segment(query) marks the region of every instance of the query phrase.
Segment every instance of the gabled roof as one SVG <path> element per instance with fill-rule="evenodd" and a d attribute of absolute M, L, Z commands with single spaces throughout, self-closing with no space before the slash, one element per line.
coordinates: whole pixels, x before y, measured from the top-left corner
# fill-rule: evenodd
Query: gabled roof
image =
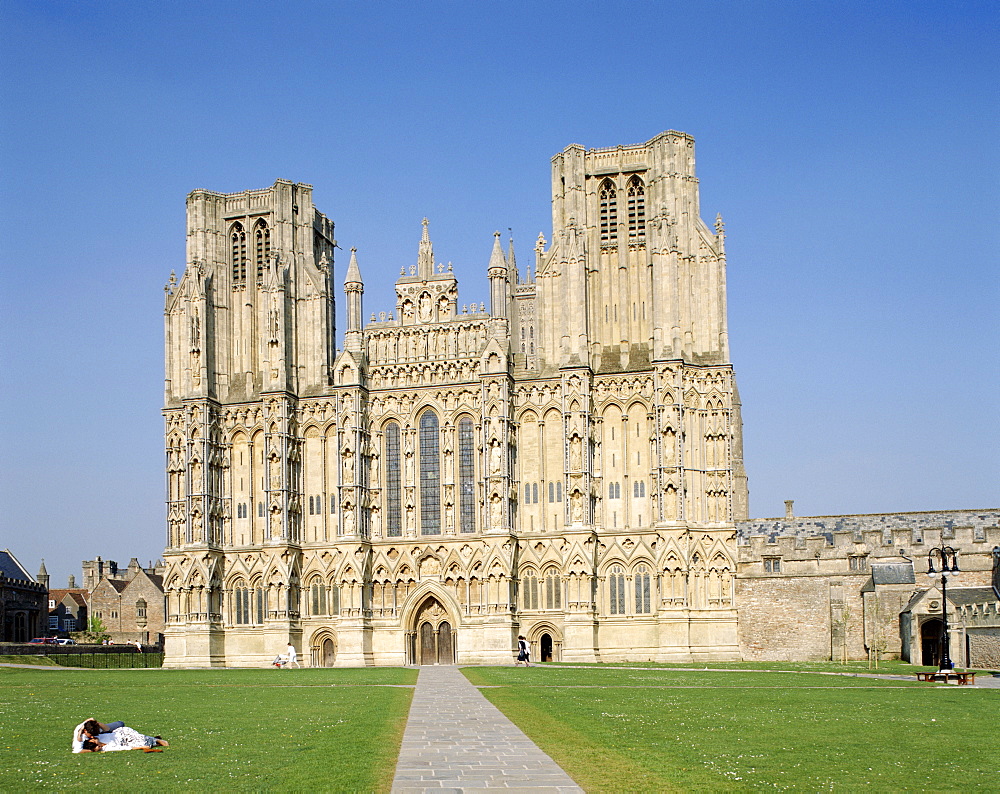
<path fill-rule="evenodd" d="M 87 591 L 84 589 L 79 589 L 59 588 L 59 589 L 49 589 L 49 599 L 58 602 L 64 601 L 68 596 L 79 606 L 86 606 L 86 599 Z"/>
<path fill-rule="evenodd" d="M 33 576 L 28 573 L 12 553 L 8 549 L 0 550 L 0 573 L 9 579 L 26 581 L 32 583 L 37 583 Z"/>
<path fill-rule="evenodd" d="M 108 578 L 104 578 L 94 589 L 95 592 L 105 583 L 111 586 L 117 593 L 121 593 L 128 584 L 129 582 L 125 580 L 112 579 Z"/>

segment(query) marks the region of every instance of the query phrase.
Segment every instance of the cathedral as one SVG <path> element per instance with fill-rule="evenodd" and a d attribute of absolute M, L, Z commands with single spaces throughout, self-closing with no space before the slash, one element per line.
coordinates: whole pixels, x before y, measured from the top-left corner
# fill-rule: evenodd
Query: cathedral
<path fill-rule="evenodd" d="M 398 273 L 395 308 L 364 319 L 362 267 L 353 248 L 342 287 L 334 281 L 334 224 L 313 206 L 311 186 L 279 180 L 269 188 L 226 194 L 197 189 L 187 197 L 187 269 L 166 285 L 165 441 L 168 490 L 165 565 L 167 666 L 263 666 L 291 641 L 311 666 L 512 663 L 518 635 L 525 635 L 539 661 L 732 660 L 740 658 L 736 607 L 737 522 L 748 518 L 739 398 L 727 341 L 725 231 L 720 217 L 711 228 L 701 219 L 692 137 L 669 130 L 642 144 L 593 149 L 571 144 L 552 159 L 552 237 L 539 236 L 530 265 L 522 270 L 496 233 L 488 260 L 489 304 L 463 304 L 452 269 L 436 262 L 426 218 L 413 262 Z"/>

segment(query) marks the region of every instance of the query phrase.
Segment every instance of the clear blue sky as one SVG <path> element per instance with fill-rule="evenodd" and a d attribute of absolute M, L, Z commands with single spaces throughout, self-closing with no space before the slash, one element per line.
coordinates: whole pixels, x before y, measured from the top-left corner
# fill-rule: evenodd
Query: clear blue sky
<path fill-rule="evenodd" d="M 415 262 L 421 217 L 428 216 L 437 260 L 455 262 L 463 302 L 487 300 L 486 269 L 494 230 L 511 228 L 524 264 L 539 230 L 550 236 L 549 158 L 571 142 L 600 147 L 645 141 L 666 128 L 695 136 L 704 219 L 726 219 L 731 345 L 743 402 L 752 516 L 779 516 L 788 497 L 801 515 L 1000 506 L 998 308 L 998 111 L 1000 7 L 996 2 L 933 2 L 475 3 L 7 2 L 1 6 L 0 165 L 2 184 L 0 547 L 8 546 L 33 573 L 43 555 L 56 585 L 92 557 L 156 559 L 163 546 L 162 288 L 171 271 L 184 268 L 184 199 L 195 187 L 227 192 L 266 186 L 278 178 L 312 183 L 318 207 L 334 220 L 342 248 L 356 247 L 366 284 L 365 313 L 393 308 L 392 285 L 400 267 Z"/>

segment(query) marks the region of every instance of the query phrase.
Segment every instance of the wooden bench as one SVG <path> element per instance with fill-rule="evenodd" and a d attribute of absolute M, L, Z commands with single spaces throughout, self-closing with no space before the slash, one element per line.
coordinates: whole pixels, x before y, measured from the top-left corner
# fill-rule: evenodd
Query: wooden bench
<path fill-rule="evenodd" d="M 929 681 L 933 682 L 938 681 L 945 683 L 953 681 L 958 685 L 965 685 L 974 684 L 975 678 L 975 672 L 936 671 L 934 672 L 920 672 L 916 673 L 917 681 Z"/>

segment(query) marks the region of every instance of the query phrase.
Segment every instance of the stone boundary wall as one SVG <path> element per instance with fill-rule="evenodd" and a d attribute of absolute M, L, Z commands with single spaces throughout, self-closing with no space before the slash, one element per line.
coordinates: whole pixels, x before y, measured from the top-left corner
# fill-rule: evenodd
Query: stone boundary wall
<path fill-rule="evenodd" d="M 959 587 L 991 585 L 994 547 L 1000 546 L 1000 510 L 983 510 L 763 519 L 737 522 L 738 539 L 735 590 L 741 653 L 746 660 L 776 661 L 838 659 L 846 652 L 847 658 L 866 658 L 871 644 L 883 646 L 883 657 L 898 657 L 903 649 L 898 614 L 912 595 L 934 584 L 927 576 L 927 550 L 946 544 L 958 550 L 961 572 Z M 876 586 L 872 578 L 872 567 L 882 563 L 895 563 L 894 569 L 913 570 L 913 582 L 898 581 Z M 974 642 L 989 644 L 995 624 L 991 622 Z"/>

